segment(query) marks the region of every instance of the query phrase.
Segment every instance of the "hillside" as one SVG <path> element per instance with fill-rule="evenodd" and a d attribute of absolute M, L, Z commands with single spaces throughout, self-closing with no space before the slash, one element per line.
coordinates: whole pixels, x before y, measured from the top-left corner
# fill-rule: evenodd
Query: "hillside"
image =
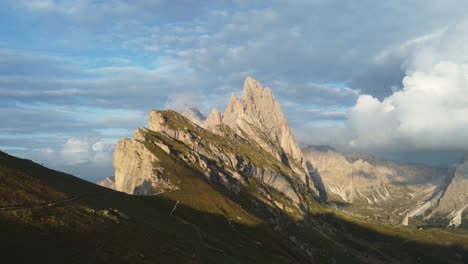
<path fill-rule="evenodd" d="M 441 263 L 462 263 L 467 256 L 468 243 L 467 234 L 433 230 L 412 230 L 394 229 L 383 226 L 370 226 L 324 210 L 317 211 L 300 221 L 292 221 L 289 217 L 279 214 L 277 219 L 281 221 L 281 231 L 268 224 L 262 216 L 249 208 L 243 209 L 240 205 L 216 190 L 201 177 L 187 177 L 182 180 L 190 187 L 160 196 L 133 196 L 103 188 L 72 176 L 45 168 L 28 160 L 19 159 L 1 152 L 0 157 L 0 194 L 2 198 L 0 216 L 0 231 L 8 238 L 1 241 L 2 259 L 22 263 L 38 262 L 57 263 L 217 263 L 327 263 L 412 263 L 418 260 L 437 260 Z M 194 204 L 206 204 L 206 212 L 191 208 Z M 429 241 L 435 245 L 425 244 Z"/>
<path fill-rule="evenodd" d="M 131 263 L 216 263 L 222 258 L 225 263 L 253 262 L 268 261 L 274 263 L 308 262 L 306 255 L 297 250 L 292 241 L 264 227 L 261 220 L 212 188 L 200 179 L 187 180 L 193 193 L 174 193 L 172 197 L 146 196 L 132 196 L 104 188 L 84 181 L 70 175 L 51 170 L 27 160 L 18 159 L 1 152 L 0 157 L 0 198 L 1 196 L 0 229 L 10 239 L 1 241 L 2 259 L 10 259 L 20 263 L 38 260 L 54 263 L 119 263 L 123 261 Z M 183 202 L 178 203 L 176 199 L 189 198 L 198 205 L 211 203 L 207 211 L 195 210 Z M 242 220 L 231 221 L 226 213 L 235 214 L 236 219 Z M 193 192 L 202 194 L 196 198 Z"/>

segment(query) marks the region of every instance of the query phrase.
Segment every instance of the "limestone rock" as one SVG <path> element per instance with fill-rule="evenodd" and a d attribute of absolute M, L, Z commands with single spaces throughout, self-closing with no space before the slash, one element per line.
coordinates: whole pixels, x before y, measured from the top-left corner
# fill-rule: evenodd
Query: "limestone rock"
<path fill-rule="evenodd" d="M 437 206 L 431 216 L 439 216 L 444 217 L 451 221 L 447 225 L 457 227 L 462 224 L 464 215 L 468 215 L 468 198 L 468 156 L 467 156 L 457 163 L 453 169 L 453 174 L 451 178 L 449 178 L 447 186 L 442 192 L 441 196 L 433 200 L 437 200 Z M 432 202 L 436 204 L 436 201 Z"/>
<path fill-rule="evenodd" d="M 150 130 L 156 131 L 160 131 L 164 129 L 164 124 L 165 124 L 167 120 L 164 118 L 160 112 L 152 110 L 152 111 L 149 112 L 149 122 L 148 126 Z"/>
<path fill-rule="evenodd" d="M 118 142 L 115 150 L 113 163 L 115 171 L 115 189 L 124 192 L 131 194 L 147 195 L 156 193 L 162 190 L 170 189 L 173 187 L 170 181 L 158 175 L 158 171 L 156 165 L 158 159 L 152 152 L 147 149 L 143 143 L 137 140 L 123 139 Z"/>
<path fill-rule="evenodd" d="M 277 102 L 269 88 L 264 88 L 257 81 L 250 77 L 245 80 L 242 95 L 240 99 L 234 94 L 232 94 L 230 103 L 224 113 L 222 120 L 223 123 L 230 127 L 240 135 L 247 137 L 253 140 L 262 148 L 268 151 L 276 158 L 289 166 L 298 173 L 307 174 L 303 160 L 302 153 L 294 138 L 285 116 L 278 102 Z"/>
<path fill-rule="evenodd" d="M 441 211 L 449 212 L 455 209 L 459 209 L 465 207 L 468 203 L 468 157 L 467 157 L 456 165 L 454 170 L 453 177 L 448 185 L 446 190 L 439 203 L 439 207 Z"/>
<path fill-rule="evenodd" d="M 354 204 L 350 210 L 357 214 L 364 216 L 369 213 L 369 208 L 381 214 L 393 218 L 390 222 L 394 224 L 402 224 L 406 218 L 410 218 L 421 214 L 430 207 L 432 203 L 427 203 L 438 189 L 438 187 L 444 179 L 445 172 L 428 167 L 418 166 L 407 166 L 379 160 L 367 154 L 355 153 L 342 153 L 335 151 L 331 148 L 321 148 L 322 151 L 310 147 L 304 149 L 304 157 L 308 166 L 311 177 L 319 191 L 322 199 L 330 202 Z"/>
<path fill-rule="evenodd" d="M 204 125 L 205 128 L 213 132 L 218 131 L 217 126 L 221 124 L 222 122 L 222 116 L 220 112 L 215 108 L 213 108 L 211 112 L 205 122 Z"/>
<path fill-rule="evenodd" d="M 404 226 L 408 226 L 409 222 L 409 216 L 407 212 L 402 219 L 400 223 L 400 225 Z"/>
<path fill-rule="evenodd" d="M 221 186 L 237 195 L 241 195 L 241 190 L 249 190 L 249 194 L 268 204 L 278 204 L 285 213 L 297 215 L 305 214 L 307 200 L 305 194 L 316 191 L 303 166 L 302 153 L 295 141 L 287 122 L 286 118 L 279 105 L 268 88 L 263 89 L 254 79 L 248 78 L 245 82 L 244 92 L 240 100 L 234 94 L 224 116 L 214 108 L 203 124 L 195 122 L 182 113 L 170 110 L 160 111 L 152 109 L 149 113 L 148 128 L 137 128 L 132 139 L 119 140 L 114 154 L 115 186 L 117 190 L 133 194 L 148 195 L 178 189 L 178 185 L 185 177 L 176 173 L 174 166 L 182 166 L 192 171 L 194 176 L 203 176 L 209 183 Z M 178 179 L 176 184 L 168 179 Z M 172 165 L 167 164 L 168 159 Z"/>

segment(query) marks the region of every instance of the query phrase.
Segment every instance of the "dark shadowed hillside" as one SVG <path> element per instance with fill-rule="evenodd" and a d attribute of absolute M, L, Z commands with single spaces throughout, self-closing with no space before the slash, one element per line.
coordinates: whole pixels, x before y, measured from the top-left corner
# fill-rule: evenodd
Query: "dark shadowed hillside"
<path fill-rule="evenodd" d="M 409 231 L 357 223 L 319 208 L 301 221 L 294 220 L 263 204 L 255 209 L 241 206 L 242 201 L 235 201 L 222 191 L 209 184 L 200 176 L 187 174 L 183 179 L 183 189 L 159 196 L 133 196 L 103 188 L 72 176 L 45 168 L 28 160 L 24 160 L 0 153 L 0 195 L 1 199 L 0 230 L 8 239 L 3 239 L 0 246 L 3 258 L 18 263 L 43 262 L 54 263 L 265 263 L 409 263 L 418 261 L 444 263 L 462 263 L 466 258 L 467 239 L 465 234 L 446 231 L 414 230 Z M 275 229 L 264 217 L 274 217 L 281 223 L 281 230 Z M 182 166 L 180 173 L 188 172 Z"/>

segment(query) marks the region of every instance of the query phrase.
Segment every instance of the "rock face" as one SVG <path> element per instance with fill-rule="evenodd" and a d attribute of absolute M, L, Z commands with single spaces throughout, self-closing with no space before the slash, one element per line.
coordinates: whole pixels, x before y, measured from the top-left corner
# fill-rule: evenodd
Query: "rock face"
<path fill-rule="evenodd" d="M 137 129 L 135 132 L 135 139 L 123 139 L 119 141 L 115 150 L 113 163 L 115 171 L 115 188 L 116 190 L 132 194 L 145 195 L 153 194 L 173 188 L 173 186 L 169 180 L 162 176 L 163 170 L 159 167 L 155 166 L 159 160 L 145 145 L 145 139 L 146 129 Z"/>
<path fill-rule="evenodd" d="M 320 193 L 320 197 L 328 202 L 343 202 L 354 205 L 346 209 L 350 212 L 368 218 L 371 210 L 373 215 L 378 215 L 381 221 L 385 219 L 394 224 L 408 226 L 412 218 L 416 218 L 429 224 L 458 227 L 466 222 L 468 217 L 468 157 L 464 158 L 449 171 L 420 166 L 405 166 L 379 160 L 372 156 L 360 153 L 341 153 L 329 148 L 322 148 L 318 149 L 311 147 L 304 149 L 304 156 L 312 178 Z"/>
<path fill-rule="evenodd" d="M 353 213 L 365 217 L 369 217 L 369 209 L 373 211 L 373 215 L 389 221 L 394 224 L 408 225 L 408 219 L 418 213 L 415 209 L 422 210 L 427 200 L 434 196 L 444 179 L 444 175 L 442 171 L 427 167 L 417 166 L 405 166 L 379 160 L 372 156 L 366 154 L 354 153 L 349 154 L 337 152 L 332 149 L 322 148 L 323 152 L 311 147 L 304 149 L 304 157 L 310 171 L 311 176 L 320 192 L 320 197 L 328 202 L 332 202 L 353 204 L 348 210 Z"/>
<path fill-rule="evenodd" d="M 468 213 L 466 209 L 468 208 L 468 156 L 465 156 L 460 162 L 455 165 L 452 176 L 448 181 L 446 188 L 442 191 L 440 195 L 436 197 L 431 201 L 435 208 L 429 216 L 431 218 L 445 218 L 449 220 L 448 226 L 458 227 L 462 224 L 464 217 L 468 217 Z"/>
<path fill-rule="evenodd" d="M 175 111 L 150 111 L 148 128 L 137 129 L 133 139 L 123 139 L 118 142 L 114 156 L 115 178 L 115 190 L 133 194 L 147 195 L 177 190 L 181 179 L 174 164 L 190 169 L 193 175 L 200 175 L 213 184 L 221 186 L 226 190 L 237 195 L 243 194 L 248 195 L 295 216 L 303 215 L 308 202 L 316 190 L 302 166 L 302 154 L 294 139 L 283 112 L 269 89 L 263 89 L 255 80 L 247 78 L 241 100 L 234 96 L 223 117 L 215 108 L 204 123 L 200 124 Z"/>
<path fill-rule="evenodd" d="M 217 127 L 222 123 L 222 116 L 220 112 L 216 109 L 212 109 L 211 113 L 209 115 L 204 124 L 205 128 L 213 132 L 218 131 Z"/>
<path fill-rule="evenodd" d="M 239 100 L 234 93 L 230 102 L 223 115 L 222 122 L 230 127 L 240 135 L 244 135 L 252 139 L 264 149 L 273 154 L 277 159 L 282 161 L 286 164 L 294 162 L 302 165 L 302 153 L 293 136 L 285 116 L 279 104 L 274 98 L 270 89 L 262 87 L 257 81 L 249 77 L 245 80 L 244 89 Z"/>
<path fill-rule="evenodd" d="M 347 154 L 330 150 L 320 151 L 310 147 L 304 150 L 304 155 L 312 176 L 317 181 L 321 181 L 322 190 L 328 195 L 334 195 L 336 199 L 349 203 L 352 203 L 359 200 L 369 204 L 376 204 L 387 201 L 392 198 L 391 190 L 397 185 L 408 187 L 420 185 L 424 185 L 433 181 L 438 174 L 434 169 L 428 167 L 406 166 L 396 164 L 388 162 L 380 161 L 369 155 L 364 155 L 355 153 Z"/>

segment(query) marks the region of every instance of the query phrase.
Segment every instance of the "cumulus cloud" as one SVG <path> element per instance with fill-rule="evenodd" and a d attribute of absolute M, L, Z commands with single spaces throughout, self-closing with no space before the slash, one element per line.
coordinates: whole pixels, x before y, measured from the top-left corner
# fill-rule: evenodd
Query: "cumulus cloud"
<path fill-rule="evenodd" d="M 75 165 L 89 162 L 90 156 L 90 144 L 86 141 L 81 140 L 76 138 L 69 138 L 65 144 L 61 152 L 62 158 L 66 165 Z"/>
<path fill-rule="evenodd" d="M 11 154 L 20 157 L 30 159 L 45 166 L 81 177 L 84 179 L 94 182 L 103 178 L 113 175 L 112 161 L 115 145 L 115 143 L 91 137 L 71 137 L 59 144 L 55 142 L 43 142 L 43 144 L 52 144 L 52 145 L 31 149 L 5 149 Z"/>
<path fill-rule="evenodd" d="M 39 162 L 56 167 L 71 167 L 79 165 L 87 165 L 93 167 L 106 167 L 111 165 L 115 144 L 110 142 L 105 142 L 88 138 L 70 137 L 62 145 L 55 148 L 49 146 L 42 148 L 36 149 L 31 158 L 35 159 Z"/>
<path fill-rule="evenodd" d="M 93 152 L 93 156 L 92 158 L 93 162 L 101 166 L 111 163 L 113 155 L 115 145 L 111 143 L 105 142 L 95 142 L 91 147 L 91 148 Z"/>
<path fill-rule="evenodd" d="M 468 57 L 468 40 L 466 36 L 468 32 L 468 23 L 465 21 L 453 27 L 433 35 L 420 43 L 419 49 L 409 56 L 405 64 L 407 74 L 402 81 L 402 88 L 382 100 L 366 94 L 359 96 L 356 105 L 349 110 L 347 126 L 349 132 L 347 136 L 349 147 L 354 148 L 377 148 L 411 150 L 461 150 L 468 151 L 468 77 L 468 65 L 465 61 Z"/>
<path fill-rule="evenodd" d="M 468 65 L 443 61 L 434 65 L 430 71 L 415 71 L 403 79 L 403 89 L 395 93 L 381 101 L 369 95 L 360 96 L 356 104 L 349 112 L 349 126 L 355 134 L 350 142 L 351 146 L 359 146 L 364 147 L 369 146 L 390 148 L 395 147 L 400 147 L 424 149 L 468 149 L 468 97 L 464 96 L 468 93 Z"/>

